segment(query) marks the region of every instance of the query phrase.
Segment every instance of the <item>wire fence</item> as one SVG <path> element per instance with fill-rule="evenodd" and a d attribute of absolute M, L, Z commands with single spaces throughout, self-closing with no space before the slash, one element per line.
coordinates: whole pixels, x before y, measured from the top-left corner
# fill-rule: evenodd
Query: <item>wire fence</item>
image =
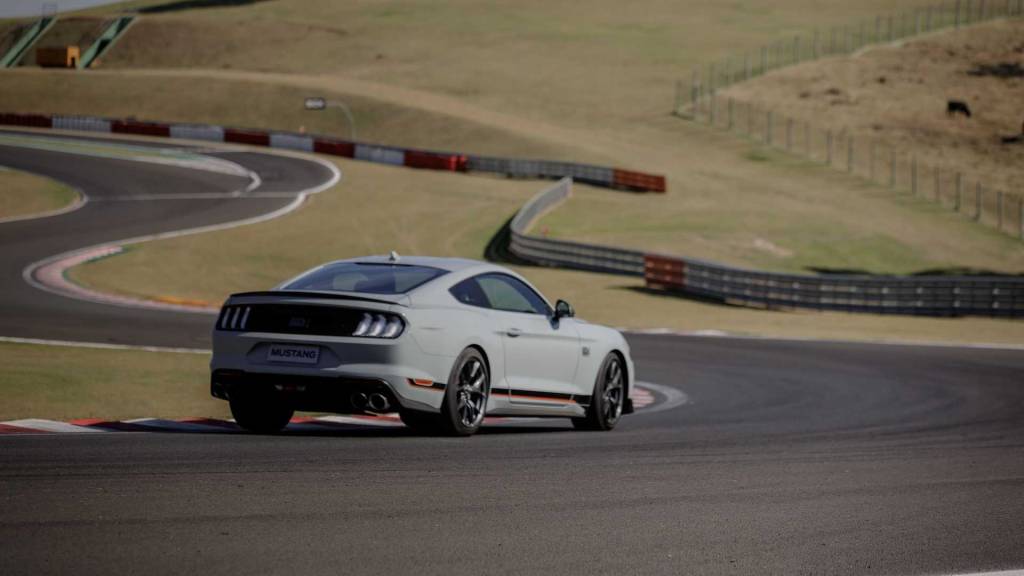
<path fill-rule="evenodd" d="M 881 139 L 831 127 L 824 127 L 783 114 L 769 107 L 720 95 L 718 90 L 780 68 L 825 57 L 850 54 L 868 45 L 894 41 L 932 32 L 1000 18 L 1024 16 L 1024 0 L 947 0 L 938 4 L 879 17 L 850 26 L 835 27 L 773 43 L 756 51 L 726 58 L 694 71 L 689 82 L 680 80 L 677 85 L 675 111 L 677 115 L 726 131 L 742 134 L 775 149 L 782 150 L 866 179 L 874 183 L 930 200 L 981 223 L 1024 240 L 1024 200 L 1021 195 L 997 189 L 985 183 L 981 176 L 950 169 L 921 160 L 915 151 L 887 145 Z"/>

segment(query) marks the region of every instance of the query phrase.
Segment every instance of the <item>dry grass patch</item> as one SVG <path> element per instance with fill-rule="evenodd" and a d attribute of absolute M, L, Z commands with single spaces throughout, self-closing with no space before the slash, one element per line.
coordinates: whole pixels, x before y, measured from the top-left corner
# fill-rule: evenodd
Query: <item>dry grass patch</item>
<path fill-rule="evenodd" d="M 922 163 L 940 167 L 947 174 L 957 171 L 980 178 L 987 186 L 1024 194 L 1024 69 L 1024 20 L 994 22 L 936 34 L 902 44 L 874 48 L 850 57 L 830 59 L 789 68 L 735 86 L 723 92 L 723 96 L 757 103 L 787 116 L 838 132 L 842 129 L 860 138 L 871 138 L 908 156 L 913 152 Z M 968 104 L 972 117 L 947 115 L 947 101 L 958 100 Z M 1002 136 L 1022 136 L 1020 143 L 1003 144 Z M 1005 76 L 991 74 L 1004 65 Z M 923 186 L 930 186 L 930 180 L 922 173 Z"/>
<path fill-rule="evenodd" d="M 213 399 L 209 394 L 208 355 L 198 354 L 109 350 L 53 346 L 0 343 L 0 390 L 5 400 L 0 406 L 0 420 L 39 418 L 62 420 L 82 418 L 124 419 L 146 417 L 178 418 L 191 416 L 224 418 L 230 416 L 226 402 Z"/>
<path fill-rule="evenodd" d="M 78 198 L 78 193 L 69 187 L 51 179 L 23 172 L 7 169 L 0 166 L 0 219 L 38 214 L 56 210 L 69 205 Z"/>

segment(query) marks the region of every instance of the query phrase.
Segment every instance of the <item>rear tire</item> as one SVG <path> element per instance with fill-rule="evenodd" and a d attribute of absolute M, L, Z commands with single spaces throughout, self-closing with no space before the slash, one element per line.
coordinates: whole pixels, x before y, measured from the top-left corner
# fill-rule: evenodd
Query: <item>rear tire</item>
<path fill-rule="evenodd" d="M 440 428 L 444 434 L 456 436 L 468 436 L 474 434 L 479 428 L 483 421 L 489 396 L 490 384 L 489 369 L 481 353 L 476 348 L 468 348 L 457 358 L 448 381 L 441 409 Z"/>
<path fill-rule="evenodd" d="M 571 419 L 574 427 L 581 430 L 605 431 L 613 429 L 621 417 L 623 407 L 625 403 L 626 385 L 626 374 L 620 357 L 614 353 L 610 353 L 603 362 L 597 376 L 590 404 L 584 417 Z"/>
<path fill-rule="evenodd" d="M 229 402 L 231 411 L 237 424 L 247 431 L 259 434 L 276 434 L 286 427 L 294 414 L 294 409 L 282 398 L 272 390 L 260 389 L 254 389 L 239 393 L 233 394 Z"/>

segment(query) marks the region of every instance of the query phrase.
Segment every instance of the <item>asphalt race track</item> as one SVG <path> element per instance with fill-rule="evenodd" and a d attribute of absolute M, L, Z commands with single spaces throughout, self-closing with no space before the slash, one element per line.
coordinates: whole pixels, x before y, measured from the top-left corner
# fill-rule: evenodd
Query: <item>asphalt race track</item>
<path fill-rule="evenodd" d="M 335 574 L 945 574 L 1024 568 L 1024 352 L 1011 350 L 901 346 L 635 335 L 629 337 L 640 379 L 683 390 L 691 402 L 668 410 L 647 409 L 625 419 L 613 433 L 576 433 L 560 422 L 526 428 L 494 426 L 469 439 L 418 437 L 396 428 L 278 436 L 137 433 L 0 436 L 0 574 L 78 573 Z M 212 318 L 205 315 L 143 312 L 61 298 L 24 285 L 20 272 L 28 263 L 73 248 L 147 233 L 245 217 L 275 209 L 273 202 L 163 200 L 159 207 L 142 202 L 92 202 L 77 212 L 48 219 L 0 224 L 0 335 L 205 348 Z M 0 148 L 0 164 L 47 174 L 74 184 L 94 198 L 145 189 L 236 189 L 240 179 L 145 164 Z M 280 190 L 305 188 L 324 176 L 311 165 L 261 154 L 231 154 L 231 160 L 276 178 Z"/>

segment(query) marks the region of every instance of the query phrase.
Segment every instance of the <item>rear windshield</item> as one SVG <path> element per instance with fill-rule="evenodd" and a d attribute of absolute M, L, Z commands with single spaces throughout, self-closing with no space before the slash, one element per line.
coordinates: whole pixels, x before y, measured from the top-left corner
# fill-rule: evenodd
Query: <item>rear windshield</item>
<path fill-rule="evenodd" d="M 308 290 L 357 292 L 379 294 L 398 294 L 405 293 L 447 272 L 444 270 L 423 266 L 342 262 L 328 265 L 310 272 L 284 286 L 288 290 Z"/>

